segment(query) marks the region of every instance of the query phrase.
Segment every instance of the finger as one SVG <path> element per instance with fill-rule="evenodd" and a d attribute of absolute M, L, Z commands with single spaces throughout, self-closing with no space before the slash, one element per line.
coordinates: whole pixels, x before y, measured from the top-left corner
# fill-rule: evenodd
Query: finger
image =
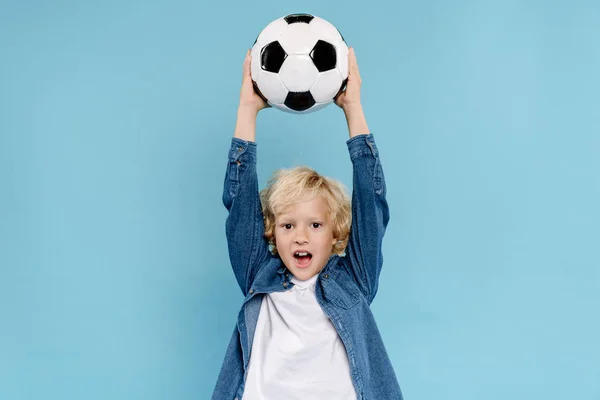
<path fill-rule="evenodd" d="M 244 81 L 251 77 L 251 53 L 249 49 L 248 51 L 245 58 L 243 68 L 243 81 Z"/>
<path fill-rule="evenodd" d="M 349 68 L 351 72 L 356 78 L 360 79 L 360 75 L 357 61 L 355 52 L 353 48 L 351 48 L 349 52 Z"/>
<path fill-rule="evenodd" d="M 249 49 L 245 55 L 242 68 L 242 80 L 244 79 L 246 72 L 246 66 L 248 58 L 250 51 Z"/>

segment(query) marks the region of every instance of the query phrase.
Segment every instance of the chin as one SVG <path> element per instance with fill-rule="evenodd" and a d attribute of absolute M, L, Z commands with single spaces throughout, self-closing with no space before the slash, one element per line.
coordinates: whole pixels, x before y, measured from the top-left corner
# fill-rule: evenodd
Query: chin
<path fill-rule="evenodd" d="M 293 268 L 292 273 L 296 279 L 301 280 L 307 280 L 318 274 L 318 271 L 310 270 L 302 270 L 294 269 Z"/>

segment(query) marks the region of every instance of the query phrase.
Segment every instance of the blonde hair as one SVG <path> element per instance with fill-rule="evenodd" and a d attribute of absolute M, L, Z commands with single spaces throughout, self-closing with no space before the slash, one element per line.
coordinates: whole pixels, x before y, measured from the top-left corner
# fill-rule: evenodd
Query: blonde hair
<path fill-rule="evenodd" d="M 272 248 L 272 253 L 277 255 L 275 232 L 276 216 L 288 207 L 307 197 L 320 196 L 326 202 L 332 224 L 333 237 L 338 240 L 331 251 L 335 254 L 343 254 L 348 242 L 351 223 L 351 202 L 344 185 L 340 182 L 321 175 L 311 168 L 301 166 L 288 169 L 282 169 L 275 171 L 265 187 L 260 193 L 260 197 L 264 219 L 265 236 Z"/>

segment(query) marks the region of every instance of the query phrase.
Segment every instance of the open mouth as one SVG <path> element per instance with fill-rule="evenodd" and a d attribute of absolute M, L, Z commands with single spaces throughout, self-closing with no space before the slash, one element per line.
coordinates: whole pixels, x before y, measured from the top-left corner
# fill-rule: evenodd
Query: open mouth
<path fill-rule="evenodd" d="M 297 251 L 294 253 L 294 257 L 296 265 L 300 268 L 305 268 L 309 266 L 311 262 L 312 258 L 312 254 L 308 252 L 304 251 Z"/>

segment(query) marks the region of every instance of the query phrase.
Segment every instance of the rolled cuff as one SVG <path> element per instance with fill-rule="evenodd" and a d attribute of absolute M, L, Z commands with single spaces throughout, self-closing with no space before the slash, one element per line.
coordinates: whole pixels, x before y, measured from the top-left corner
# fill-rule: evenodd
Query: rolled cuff
<path fill-rule="evenodd" d="M 375 143 L 374 137 L 372 133 L 367 134 L 362 134 L 349 139 L 346 143 L 347 143 L 348 150 L 352 161 L 364 156 L 369 156 L 377 158 L 379 154 L 378 149 Z"/>
<path fill-rule="evenodd" d="M 242 162 L 246 163 L 250 162 L 252 163 L 256 163 L 257 147 L 256 143 L 233 137 L 231 143 L 231 145 L 228 156 L 229 161 L 233 163 Z"/>

